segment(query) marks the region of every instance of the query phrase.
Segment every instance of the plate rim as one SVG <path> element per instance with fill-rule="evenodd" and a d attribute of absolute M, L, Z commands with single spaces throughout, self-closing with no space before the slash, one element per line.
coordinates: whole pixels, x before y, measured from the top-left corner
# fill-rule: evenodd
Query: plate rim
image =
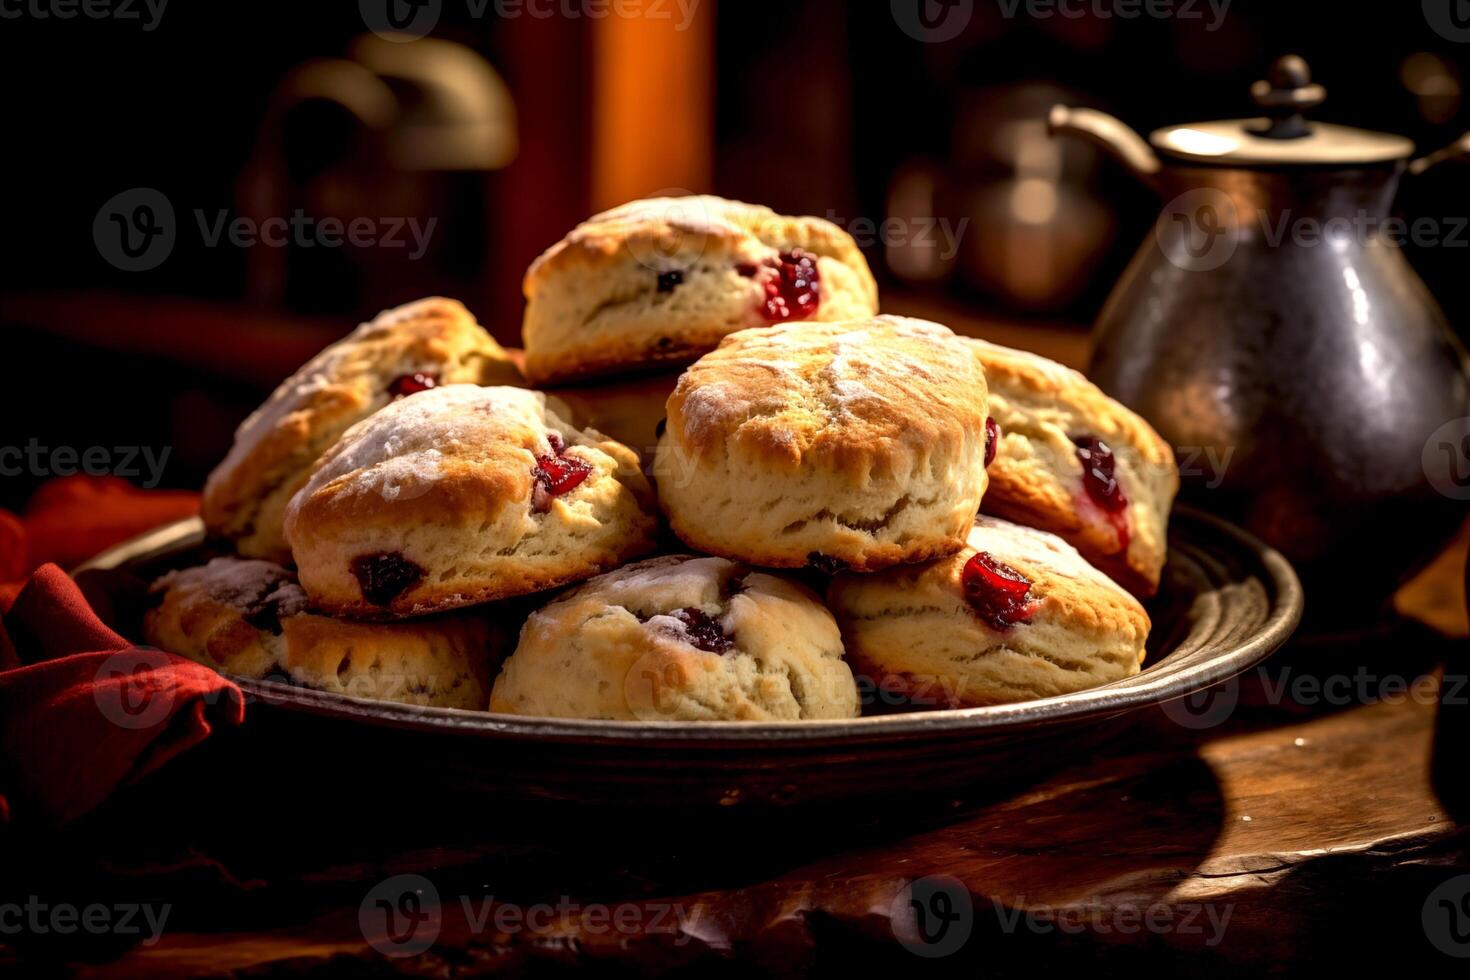
<path fill-rule="evenodd" d="M 446 732 L 533 741 L 636 745 L 651 743 L 694 748 L 738 748 L 755 743 L 814 747 L 827 744 L 1002 734 L 1100 719 L 1187 697 L 1255 667 L 1288 641 L 1302 619 L 1304 592 L 1295 570 L 1281 553 L 1229 521 L 1188 505 L 1177 505 L 1171 519 L 1202 525 L 1214 534 L 1231 540 L 1240 555 L 1249 555 L 1259 567 L 1270 596 L 1269 617 L 1254 634 L 1231 649 L 1205 661 L 1149 678 L 1149 671 L 1083 691 L 1003 705 L 910 712 L 845 719 L 792 722 L 738 721 L 625 721 L 531 717 L 375 700 L 223 674 L 250 697 L 266 704 L 317 715 L 423 732 Z M 73 574 L 114 569 L 133 560 L 164 552 L 204 533 L 202 521 L 195 517 L 170 522 L 109 548 L 73 569 Z"/>

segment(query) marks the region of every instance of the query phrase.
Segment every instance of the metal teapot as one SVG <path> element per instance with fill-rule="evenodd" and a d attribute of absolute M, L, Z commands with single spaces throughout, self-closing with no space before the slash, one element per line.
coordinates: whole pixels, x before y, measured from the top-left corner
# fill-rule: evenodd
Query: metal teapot
<path fill-rule="evenodd" d="M 1303 573 L 1318 614 L 1371 614 L 1401 578 L 1437 554 L 1465 517 L 1470 479 L 1455 471 L 1470 448 L 1470 385 L 1465 354 L 1440 309 L 1399 248 L 1409 227 L 1389 213 L 1401 177 L 1470 151 L 1470 134 L 1443 151 L 1410 163 L 1414 145 L 1406 138 L 1306 120 L 1302 114 L 1326 98 L 1300 57 L 1279 58 L 1251 93 L 1266 117 L 1175 126 L 1153 132 L 1147 142 L 1118 120 L 1095 110 L 1055 106 L 1048 121 L 1052 132 L 1083 136 L 1102 145 L 1168 202 L 1100 313 L 1088 375 L 1102 388 L 1143 415 L 1177 448 L 1186 498 L 1240 521 L 1289 556 Z M 1441 454 L 1435 440 L 1455 447 Z"/>

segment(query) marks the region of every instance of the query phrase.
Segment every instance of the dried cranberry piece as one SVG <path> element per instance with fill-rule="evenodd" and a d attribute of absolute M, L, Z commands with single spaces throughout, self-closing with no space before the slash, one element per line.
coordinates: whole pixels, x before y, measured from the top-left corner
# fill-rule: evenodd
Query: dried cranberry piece
<path fill-rule="evenodd" d="M 369 602 L 378 606 L 386 606 L 422 579 L 426 571 L 399 553 L 393 552 L 358 556 L 351 561 L 350 570 L 359 583 L 363 597 Z"/>
<path fill-rule="evenodd" d="M 696 648 L 706 652 L 721 654 L 728 652 L 734 645 L 732 638 L 725 634 L 719 623 L 703 611 L 697 607 L 687 607 L 673 611 L 670 615 L 684 625 L 689 643 Z"/>
<path fill-rule="evenodd" d="M 532 499 L 533 508 L 542 513 L 549 508 L 552 498 L 568 493 L 585 481 L 593 469 L 591 465 L 576 457 L 564 455 L 565 443 L 557 433 L 549 433 L 548 439 L 553 452 L 536 456 L 536 466 L 532 471 L 533 482 Z"/>
<path fill-rule="evenodd" d="M 1083 467 L 1083 483 L 1090 497 L 1104 510 L 1115 515 L 1123 510 L 1127 502 L 1116 478 L 1116 461 L 1112 449 L 1102 440 L 1093 436 L 1075 437 L 1076 454 Z"/>
<path fill-rule="evenodd" d="M 775 273 L 764 282 L 765 298 L 761 306 L 765 318 L 772 322 L 806 319 L 815 314 L 820 304 L 820 277 L 815 256 L 799 248 L 781 255 L 775 266 Z"/>
<path fill-rule="evenodd" d="M 759 266 L 753 263 L 742 262 L 736 265 L 737 274 L 745 278 L 753 278 L 759 270 Z"/>
<path fill-rule="evenodd" d="M 404 397 L 435 388 L 439 384 L 437 375 L 427 373 L 417 372 L 400 376 L 389 385 L 388 392 L 394 398 Z"/>
<path fill-rule="evenodd" d="M 1031 598 L 1031 583 L 1024 575 L 985 552 L 977 552 L 966 564 L 962 572 L 962 584 L 967 599 L 981 619 L 998 631 L 1008 630 L 1018 623 L 1027 621 L 1033 613 L 1035 606 Z"/>
<path fill-rule="evenodd" d="M 988 468 L 996 457 L 1000 432 L 998 425 L 993 417 L 987 417 L 985 424 L 986 442 L 984 465 Z"/>

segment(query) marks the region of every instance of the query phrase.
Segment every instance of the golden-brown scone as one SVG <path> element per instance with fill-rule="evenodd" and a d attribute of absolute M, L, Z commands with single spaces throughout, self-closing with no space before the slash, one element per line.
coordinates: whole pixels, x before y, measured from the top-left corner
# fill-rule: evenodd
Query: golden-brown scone
<path fill-rule="evenodd" d="M 586 582 L 529 616 L 518 645 L 495 683 L 490 711 L 525 715 L 623 720 L 768 721 L 852 718 L 859 712 L 859 695 L 833 617 L 812 592 L 793 582 L 712 557 L 667 556 L 636 563 Z"/>
<path fill-rule="evenodd" d="M 892 569 L 873 575 L 839 574 L 830 584 L 827 601 L 839 621 L 854 671 L 870 680 L 874 690 L 909 696 L 916 705 L 962 707 L 1030 700 L 1078 691 L 1138 673 L 1151 621 L 1136 599 L 1088 563 L 1073 548 L 1055 535 L 988 517 L 980 517 L 962 551 L 931 563 Z"/>
<path fill-rule="evenodd" d="M 529 593 L 587 578 L 651 550 L 655 528 L 651 492 L 633 451 L 593 430 L 578 431 L 547 406 L 545 394 L 518 388 L 454 385 L 436 388 L 392 404 L 347 431 L 323 457 L 309 480 L 288 506 L 285 527 L 302 585 L 315 605 L 330 612 L 369 618 L 403 618 Z"/>
<path fill-rule="evenodd" d="M 833 223 L 819 218 L 780 216 L 770 209 L 710 196 L 637 200 L 592 217 L 533 262 L 524 279 L 526 306 L 523 328 L 527 375 L 538 384 L 688 362 L 715 347 L 724 336 L 745 328 L 790 320 L 836 321 L 876 314 L 878 287 L 852 237 Z"/>
<path fill-rule="evenodd" d="M 283 673 L 304 686 L 359 697 L 413 704 L 483 710 L 488 699 L 492 669 L 504 654 L 504 636 L 484 619 L 467 615 L 450 615 L 401 624 L 370 624 L 315 615 L 308 611 L 306 596 L 287 569 L 266 561 L 218 558 L 205 565 L 169 573 L 152 586 L 158 604 L 145 615 L 145 637 L 150 644 L 229 674 L 256 680 Z"/>
<path fill-rule="evenodd" d="M 982 508 L 987 513 L 1056 533 L 1134 594 L 1146 597 L 1155 594 L 1166 557 L 1168 516 L 1180 481 L 1172 449 L 1142 418 L 1109 397 L 1079 373 L 1035 354 L 968 339 L 986 374 L 990 393 L 990 411 L 1001 433 L 989 471 L 990 483 Z"/>
<path fill-rule="evenodd" d="M 981 367 L 964 342 L 938 323 L 881 316 L 838 324 L 806 323 L 747 330 L 733 335 L 686 371 L 668 402 L 666 430 L 658 446 L 655 468 L 660 501 L 675 533 L 694 549 L 760 565 L 867 571 L 946 555 L 962 547 L 986 487 L 985 465 L 987 390 Z"/>
<path fill-rule="evenodd" d="M 504 351 L 461 304 L 451 299 L 429 298 L 386 311 L 320 353 L 279 386 L 267 401 L 240 425 L 229 454 L 207 479 L 201 514 L 210 533 L 232 540 L 240 555 L 287 563 L 292 560 L 281 529 L 285 506 L 303 483 L 316 460 L 345 430 L 393 400 L 431 384 L 514 384 L 520 381 L 519 371 Z"/>

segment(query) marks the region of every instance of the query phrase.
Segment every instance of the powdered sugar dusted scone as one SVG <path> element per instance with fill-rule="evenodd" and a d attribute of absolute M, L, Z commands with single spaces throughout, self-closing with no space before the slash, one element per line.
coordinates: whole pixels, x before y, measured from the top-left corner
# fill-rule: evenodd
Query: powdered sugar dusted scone
<path fill-rule="evenodd" d="M 508 356 L 458 301 L 433 297 L 387 311 L 324 350 L 280 385 L 264 404 L 239 426 L 231 452 L 209 477 L 203 494 L 202 515 L 210 533 L 233 540 L 240 555 L 288 563 L 291 559 L 281 528 L 286 503 L 303 484 L 315 461 L 347 428 L 394 400 L 441 383 L 513 384 L 520 374 Z"/>
<path fill-rule="evenodd" d="M 837 324 L 797 324 L 748 330 L 731 336 L 684 373 L 668 403 L 666 428 L 658 447 L 655 468 L 660 501 L 676 534 L 692 548 L 764 566 L 868 570 L 945 555 L 962 547 L 987 485 L 985 466 L 987 389 L 979 363 L 946 327 L 924 321 L 884 316 Z"/>
<path fill-rule="evenodd" d="M 662 363 L 686 363 L 715 347 L 724 336 L 744 328 L 792 320 L 835 321 L 869 316 L 877 312 L 877 286 L 852 237 L 831 222 L 816 217 L 786 217 L 765 208 L 709 196 L 638 200 L 598 215 L 580 225 L 531 264 L 523 283 L 527 303 L 523 327 L 527 374 L 537 383 L 621 372 Z"/>
<path fill-rule="evenodd" d="M 810 590 L 779 577 L 713 557 L 668 556 L 637 563 L 584 583 L 530 616 L 492 691 L 491 711 L 527 715 L 625 720 L 776 721 L 851 718 L 859 712 L 858 692 L 833 617 Z"/>
<path fill-rule="evenodd" d="M 307 483 L 288 506 L 285 527 L 302 584 L 315 605 L 332 612 L 371 618 L 401 618 L 523 594 L 588 578 L 651 549 L 655 525 L 649 488 L 633 451 L 593 430 L 578 431 L 547 407 L 545 395 L 520 388 L 456 385 L 433 389 L 395 403 L 350 429 L 323 457 Z"/>
<path fill-rule="evenodd" d="M 449 615 L 402 624 L 375 624 L 336 619 L 308 612 L 306 596 L 287 569 L 265 561 L 218 558 L 206 565 L 169 573 L 152 586 L 159 603 L 145 615 L 145 635 L 151 644 L 233 675 L 254 679 L 280 674 L 312 688 L 366 698 L 416 704 L 482 710 L 487 702 L 492 669 L 504 654 L 504 635 L 484 620 L 470 615 Z"/>
<path fill-rule="evenodd" d="M 1136 599 L 1088 563 L 1072 547 L 1053 534 L 981 516 L 962 551 L 929 564 L 892 569 L 873 575 L 840 574 L 830 584 L 827 601 L 838 619 L 855 672 L 869 678 L 876 689 L 907 694 L 919 705 L 960 707 L 1021 701 L 1079 691 L 1138 673 L 1151 621 Z"/>
<path fill-rule="evenodd" d="M 1155 594 L 1166 555 L 1168 515 L 1180 481 L 1172 449 L 1142 418 L 1109 397 L 1079 373 L 1037 355 L 971 339 L 969 343 L 985 370 L 990 390 L 990 411 L 1001 433 L 989 471 L 991 484 L 982 507 L 986 512 L 1057 533 L 1133 593 L 1146 597 Z"/>

